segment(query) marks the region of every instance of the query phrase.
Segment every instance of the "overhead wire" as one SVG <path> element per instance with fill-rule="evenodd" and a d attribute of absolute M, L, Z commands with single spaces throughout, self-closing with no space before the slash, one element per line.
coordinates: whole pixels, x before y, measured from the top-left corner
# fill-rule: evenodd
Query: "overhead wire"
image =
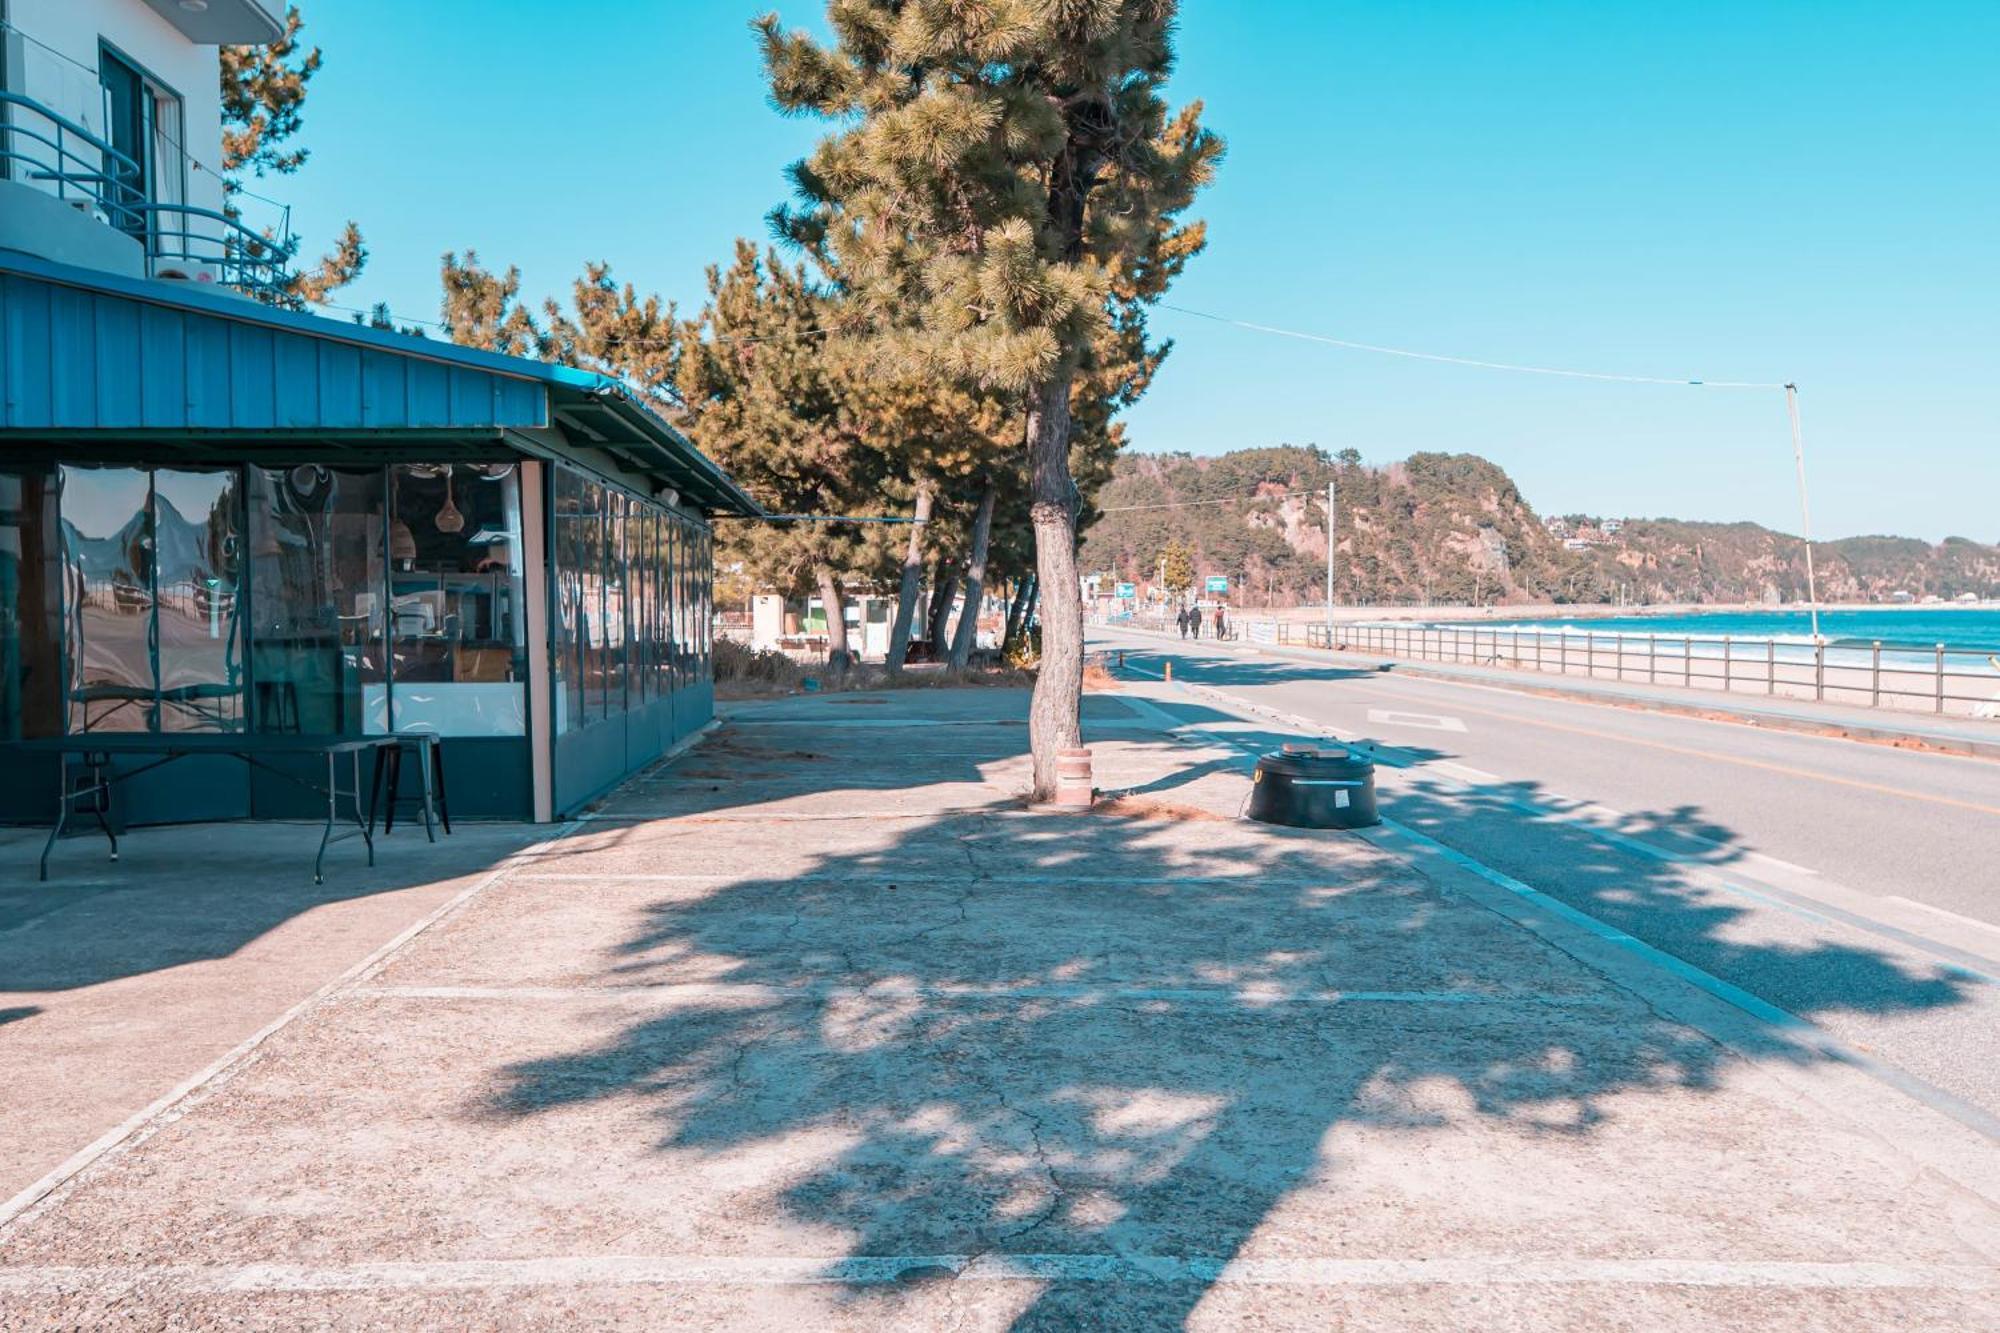
<path fill-rule="evenodd" d="M 1628 374 L 1505 362 L 1386 346 L 1247 321 L 1162 301 L 1160 308 L 1245 330 L 1387 356 L 1507 372 L 1611 382 L 1724 389 L 1775 390 L 1786 387 L 1780 382 L 1738 381 Z"/>

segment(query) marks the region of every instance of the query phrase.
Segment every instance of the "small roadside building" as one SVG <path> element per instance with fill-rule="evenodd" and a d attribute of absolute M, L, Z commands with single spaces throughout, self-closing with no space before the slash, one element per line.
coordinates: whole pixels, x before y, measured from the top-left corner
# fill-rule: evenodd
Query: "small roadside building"
<path fill-rule="evenodd" d="M 453 815 L 548 821 L 572 812 L 706 723 L 711 715 L 711 519 L 762 512 L 726 475 L 614 379 L 277 308 L 290 282 L 290 213 L 259 195 L 235 203 L 280 211 L 260 221 L 238 216 L 212 163 L 220 157 L 219 44 L 266 44 L 284 33 L 284 0 L 0 0 L 0 822 L 51 822 L 67 772 L 57 751 L 83 736 L 126 736 L 125 750 L 160 749 L 162 733 L 210 733 L 164 766 L 106 743 L 115 819 L 128 823 L 325 815 L 327 764 L 286 752 L 328 739 L 407 734 L 438 736 Z M 262 752 L 256 764 L 223 754 L 233 737 Z"/>
<path fill-rule="evenodd" d="M 19 739 L 104 731 L 280 731 L 313 734 L 435 733 L 443 738 L 453 815 L 549 820 L 573 811 L 710 720 L 711 518 L 761 513 L 753 499 L 614 379 L 273 308 L 220 291 L 114 275 L 0 251 L 0 820 L 46 822 L 55 814 L 55 758 L 7 749 Z M 317 814 L 312 792 L 227 759 L 194 757 L 119 786 L 119 818 L 132 823 Z"/>

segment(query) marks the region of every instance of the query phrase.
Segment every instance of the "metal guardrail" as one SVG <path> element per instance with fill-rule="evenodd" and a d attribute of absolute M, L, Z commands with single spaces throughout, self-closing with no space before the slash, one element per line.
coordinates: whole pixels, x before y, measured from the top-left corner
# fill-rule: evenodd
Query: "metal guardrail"
<path fill-rule="evenodd" d="M 26 95 L 0 90 L 0 176 L 44 189 L 59 200 L 89 209 L 100 221 L 142 241 L 150 276 L 164 276 L 181 266 L 212 267 L 224 284 L 252 291 L 275 291 L 289 285 L 294 245 L 273 236 L 290 237 L 290 209 L 284 206 L 272 236 L 257 232 L 226 212 L 188 204 L 147 199 L 142 165 L 88 129 Z"/>
<path fill-rule="evenodd" d="M 1891 641 L 1824 640 L 1808 642 L 1762 637 L 1532 629 L 1381 622 L 1294 625 L 1278 621 L 1279 642 L 1405 658 L 1737 692 L 1897 709 L 2000 717 L 2000 660 L 1988 649 Z"/>

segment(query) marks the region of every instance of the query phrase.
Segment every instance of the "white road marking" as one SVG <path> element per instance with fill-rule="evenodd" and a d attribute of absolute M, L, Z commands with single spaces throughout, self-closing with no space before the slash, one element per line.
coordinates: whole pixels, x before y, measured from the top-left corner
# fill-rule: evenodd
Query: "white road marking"
<path fill-rule="evenodd" d="M 346 999 L 548 1002 L 604 1001 L 769 1003 L 796 1000 L 854 999 L 899 999 L 993 1001 L 1048 1000 L 1112 1003 L 1149 1002 L 1253 1008 L 1265 1006 L 1414 1005 L 1585 1008 L 1617 1007 L 1612 997 L 1551 995 L 1545 992 L 1490 993 L 1471 991 L 1358 991 L 1302 990 L 1248 982 L 1241 986 L 1158 987 L 1076 983 L 1023 985 L 919 984 L 887 980 L 867 985 L 810 982 L 795 986 L 748 983 L 693 982 L 644 985 L 574 986 L 371 986 L 348 991 Z"/>
<path fill-rule="evenodd" d="M 478 1260 L 392 1261 L 320 1266 L 272 1263 L 202 1266 L 37 1266 L 0 1269 L 0 1291 L 29 1297 L 140 1286 L 151 1301 L 177 1294 L 427 1291 L 534 1287 L 887 1285 L 948 1276 L 961 1282 L 1106 1283 L 1141 1285 L 1188 1282 L 1211 1286 L 1482 1288 L 1512 1285 L 1726 1288 L 1768 1290 L 1937 1290 L 1976 1292 L 2000 1290 L 2000 1271 L 1991 1266 L 1917 1263 L 1744 1261 L 1691 1259 L 1409 1258 L 1235 1258 L 1154 1254 L 1055 1253 L 1049 1254 L 921 1254 L 862 1256 L 603 1255 Z"/>
<path fill-rule="evenodd" d="M 786 884 L 879 886 L 886 883 L 900 885 L 989 885 L 997 887 L 1028 885 L 1144 887 L 1155 883 L 1157 878 L 1053 873 L 1041 874 L 900 872 L 887 868 L 873 874 L 832 874 L 810 873 L 790 876 L 766 871 L 687 873 L 558 872 L 514 875 L 515 882 L 648 883 L 725 886 L 781 878 Z M 1325 889 L 1351 882 L 1351 868 L 1331 869 L 1325 878 L 1275 877 L 1260 874 L 1254 869 L 1238 875 L 1173 875 L 1176 886 Z"/>
<path fill-rule="evenodd" d="M 1953 922 L 1962 926 L 2000 936 L 2000 925 L 1983 921 L 1899 895 L 1886 895 L 1884 900 L 1898 903 Z"/>
<path fill-rule="evenodd" d="M 1380 724 L 1461 733 L 1468 731 L 1466 725 L 1461 719 L 1450 716 L 1370 708 L 1367 712 L 1368 721 Z"/>
<path fill-rule="evenodd" d="M 1426 767 L 1458 777 L 1473 785 L 1499 784 L 1502 780 L 1497 776 L 1478 769 L 1451 761 L 1431 761 Z"/>

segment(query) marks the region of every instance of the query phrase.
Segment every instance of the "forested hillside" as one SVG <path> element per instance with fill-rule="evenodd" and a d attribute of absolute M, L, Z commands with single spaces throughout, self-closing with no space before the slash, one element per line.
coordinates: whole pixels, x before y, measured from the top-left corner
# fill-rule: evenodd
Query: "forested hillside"
<path fill-rule="evenodd" d="M 1545 525 L 1501 468 L 1476 455 L 1424 453 L 1381 467 L 1366 466 L 1352 450 L 1333 456 L 1315 447 L 1286 445 L 1207 456 L 1127 453 L 1096 500 L 1102 514 L 1085 536 L 1083 568 L 1149 581 L 1168 543 L 1179 540 L 1192 550 L 1198 575 L 1227 574 L 1243 605 L 1314 603 L 1324 595 L 1326 483 L 1337 483 L 1336 598 L 1344 604 L 1673 602 L 1732 603 L 1798 600 L 1806 595 L 1804 546 L 1797 538 L 1752 524 L 1564 516 Z M 1813 546 L 1823 600 L 1886 600 L 1899 590 L 1915 597 L 2000 596 L 2000 548 L 1954 537 L 1937 546 L 1912 539 L 1867 536 Z"/>

